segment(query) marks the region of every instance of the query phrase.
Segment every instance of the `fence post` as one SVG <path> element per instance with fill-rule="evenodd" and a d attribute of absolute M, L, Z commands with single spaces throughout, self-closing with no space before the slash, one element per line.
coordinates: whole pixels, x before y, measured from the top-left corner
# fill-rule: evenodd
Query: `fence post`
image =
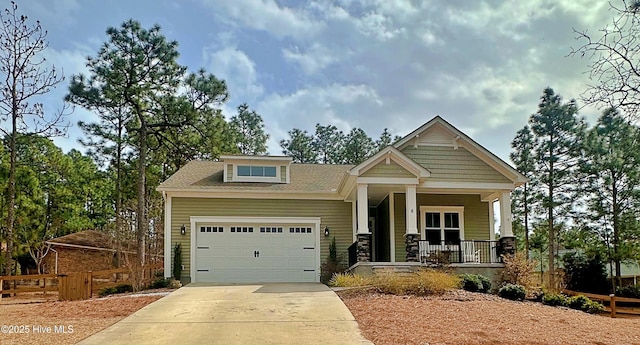
<path fill-rule="evenodd" d="M 2 300 L 3 292 L 3 288 L 4 280 L 0 279 L 0 303 Z"/>
<path fill-rule="evenodd" d="M 89 271 L 88 274 L 88 282 L 87 286 L 88 292 L 87 290 L 88 299 L 91 299 L 92 297 L 92 279 L 93 281 L 92 275 L 92 271 Z"/>
<path fill-rule="evenodd" d="M 616 317 L 616 307 L 615 294 L 611 294 L 609 295 L 610 299 L 611 317 L 614 318 Z"/>

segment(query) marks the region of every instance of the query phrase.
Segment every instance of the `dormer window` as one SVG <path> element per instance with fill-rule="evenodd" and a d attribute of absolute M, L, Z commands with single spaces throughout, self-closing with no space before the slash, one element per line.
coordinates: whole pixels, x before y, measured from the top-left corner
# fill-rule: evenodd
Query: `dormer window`
<path fill-rule="evenodd" d="M 247 176 L 256 177 L 272 177 L 272 178 L 277 176 L 276 167 L 274 166 L 255 166 L 239 165 L 237 168 L 237 176 L 243 177 Z"/>
<path fill-rule="evenodd" d="M 251 182 L 274 183 L 289 183 L 290 171 L 289 171 L 292 159 L 290 157 L 274 156 L 222 156 L 221 160 L 225 163 L 223 181 L 226 182 Z"/>

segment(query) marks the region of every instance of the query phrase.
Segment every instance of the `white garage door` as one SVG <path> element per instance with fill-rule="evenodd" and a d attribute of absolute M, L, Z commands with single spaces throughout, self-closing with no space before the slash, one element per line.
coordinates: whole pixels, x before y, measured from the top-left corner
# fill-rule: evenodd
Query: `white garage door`
<path fill-rule="evenodd" d="M 316 224 L 232 223 L 196 223 L 196 234 L 195 273 L 197 282 L 237 282 L 241 283 L 256 282 L 312 282 L 317 281 L 318 271 L 316 267 Z"/>

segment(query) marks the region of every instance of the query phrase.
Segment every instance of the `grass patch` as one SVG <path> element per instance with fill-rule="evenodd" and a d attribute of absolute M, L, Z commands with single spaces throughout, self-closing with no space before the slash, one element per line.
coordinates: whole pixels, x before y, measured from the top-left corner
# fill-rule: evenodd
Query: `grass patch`
<path fill-rule="evenodd" d="M 369 279 L 359 275 L 348 273 L 335 273 L 329 282 L 329 286 L 336 287 L 360 287 L 364 286 L 369 285 Z"/>
<path fill-rule="evenodd" d="M 435 270 L 428 270 L 426 269 L 411 273 L 381 272 L 372 277 L 372 284 L 380 293 L 399 295 L 412 295 L 421 296 L 442 294 L 449 290 L 458 289 L 460 286 L 461 280 L 458 276 Z"/>

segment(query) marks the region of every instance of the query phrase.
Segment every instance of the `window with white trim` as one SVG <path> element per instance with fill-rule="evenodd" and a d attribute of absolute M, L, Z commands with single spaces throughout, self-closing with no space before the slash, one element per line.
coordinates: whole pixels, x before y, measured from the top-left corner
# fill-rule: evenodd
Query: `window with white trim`
<path fill-rule="evenodd" d="M 452 206 L 440 207 L 420 206 L 421 218 L 421 222 L 423 230 L 423 239 L 429 241 L 430 244 L 440 244 L 459 245 L 460 241 L 464 239 L 464 207 Z"/>
<path fill-rule="evenodd" d="M 281 167 L 274 165 L 260 165 L 238 164 L 234 164 L 234 175 L 233 182 L 254 182 L 277 183 L 282 183 L 281 174 Z"/>
<path fill-rule="evenodd" d="M 275 166 L 259 166 L 239 165 L 237 168 L 237 176 L 246 177 L 248 176 L 253 177 L 276 177 L 277 173 L 277 170 Z"/>

